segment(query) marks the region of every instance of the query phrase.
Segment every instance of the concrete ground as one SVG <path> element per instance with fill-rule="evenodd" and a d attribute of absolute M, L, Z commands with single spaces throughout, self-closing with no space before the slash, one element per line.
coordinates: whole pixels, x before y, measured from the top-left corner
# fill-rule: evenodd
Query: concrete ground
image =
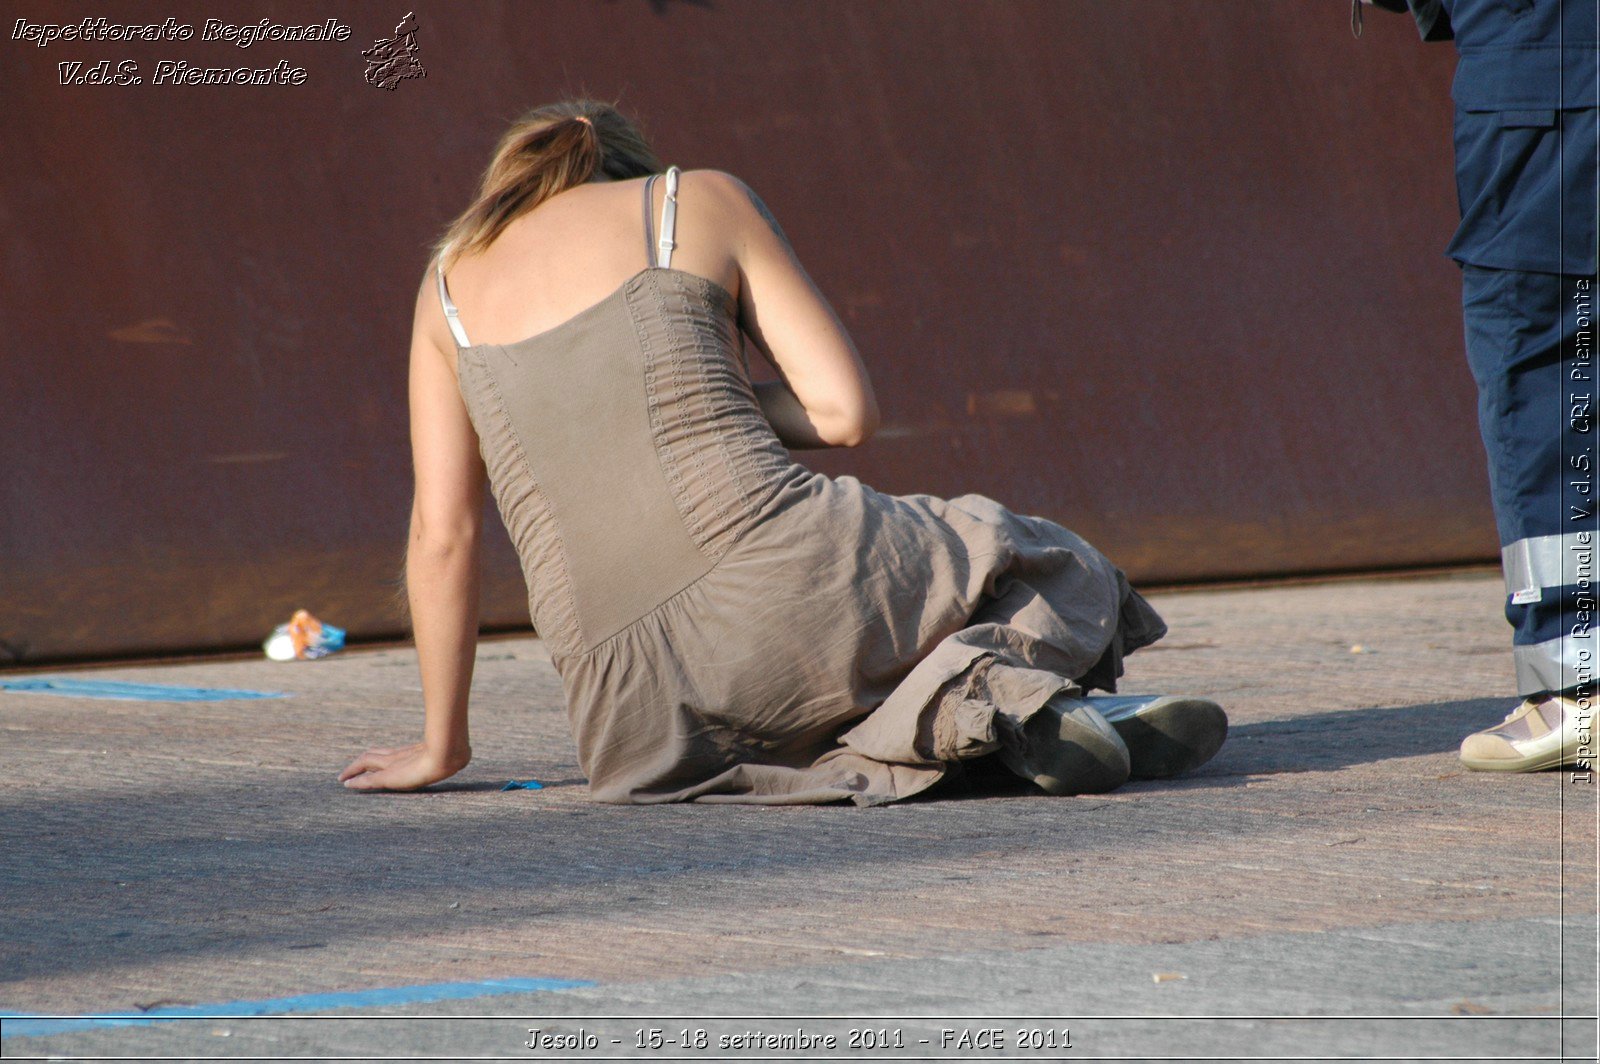
<path fill-rule="evenodd" d="M 1226 705 L 1234 726 L 1219 757 L 1192 776 L 1085 798 L 1048 798 L 1001 777 L 887 807 L 606 806 L 589 802 L 566 729 L 558 680 L 538 639 L 502 638 L 481 644 L 473 710 L 476 762 L 450 783 L 412 795 L 349 793 L 335 774 L 366 746 L 413 740 L 421 722 L 415 656 L 405 648 L 355 649 L 318 662 L 212 661 L 33 674 L 290 692 L 288 699 L 186 703 L 104 701 L 0 690 L 5 772 L 0 780 L 0 1007 L 4 1057 L 639 1058 L 1152 1059 L 1595 1060 L 1596 1046 L 1596 784 L 1571 771 L 1507 776 L 1462 771 L 1454 753 L 1462 735 L 1498 721 L 1514 704 L 1498 574 L 1486 572 L 1154 594 L 1171 634 L 1129 658 L 1124 690 L 1204 693 Z M 530 1028 L 573 1042 L 526 1048 Z M 501 791 L 506 780 L 532 777 L 545 789 Z M 136 1019 L 18 1019 L 16 1014 Z"/>

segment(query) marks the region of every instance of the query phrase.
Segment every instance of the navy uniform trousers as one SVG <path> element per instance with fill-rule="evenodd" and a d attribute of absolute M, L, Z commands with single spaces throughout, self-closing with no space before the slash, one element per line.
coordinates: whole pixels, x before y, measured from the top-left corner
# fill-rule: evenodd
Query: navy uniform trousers
<path fill-rule="evenodd" d="M 1513 627 L 1513 651 L 1519 695 L 1566 690 L 1594 682 L 1598 661 L 1594 619 L 1597 551 L 1595 414 L 1594 277 L 1463 265 L 1464 312 L 1467 354 L 1478 387 L 1480 429 L 1489 459 L 1489 473 L 1507 593 L 1506 616 Z"/>
<path fill-rule="evenodd" d="M 1597 365 L 1595 346 L 1597 206 L 1596 0 L 1407 0 L 1425 40 L 1455 39 L 1459 59 L 1453 84 L 1456 173 L 1462 221 L 1446 252 L 1462 266 L 1466 354 L 1479 392 L 1479 418 L 1499 535 L 1518 690 L 1526 696 L 1593 685 L 1600 662 L 1595 615 L 1600 518 L 1597 514 Z"/>

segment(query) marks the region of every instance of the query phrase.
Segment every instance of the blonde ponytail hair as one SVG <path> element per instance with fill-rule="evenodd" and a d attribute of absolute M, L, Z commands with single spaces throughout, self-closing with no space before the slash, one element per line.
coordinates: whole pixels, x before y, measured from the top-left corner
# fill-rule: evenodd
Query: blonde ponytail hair
<path fill-rule="evenodd" d="M 526 112 L 512 124 L 497 144 L 472 204 L 449 225 L 433 247 L 433 259 L 447 266 L 462 254 L 483 249 L 493 242 L 511 221 L 558 193 L 591 180 L 597 172 L 617 181 L 659 172 L 663 167 L 636 124 L 611 104 L 586 98 L 543 105 Z"/>

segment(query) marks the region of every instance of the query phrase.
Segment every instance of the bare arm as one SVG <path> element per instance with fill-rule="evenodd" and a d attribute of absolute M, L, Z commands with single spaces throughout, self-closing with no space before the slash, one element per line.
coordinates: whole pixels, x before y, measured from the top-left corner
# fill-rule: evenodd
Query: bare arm
<path fill-rule="evenodd" d="M 760 406 L 782 442 L 792 448 L 854 446 L 866 441 L 878 427 L 879 414 L 870 379 L 853 342 L 834 311 L 807 274 L 774 216 L 754 191 L 737 178 L 720 171 L 705 172 L 736 226 L 736 258 L 740 275 L 740 314 L 745 332 L 776 369 L 781 380 L 755 386 Z"/>
<path fill-rule="evenodd" d="M 419 292 L 410 359 L 410 420 L 415 486 L 406 558 L 407 590 L 423 688 L 424 722 L 422 742 L 403 748 L 372 748 L 349 765 L 340 776 L 348 788 L 408 790 L 446 779 L 469 763 L 468 705 L 479 623 L 480 546 L 483 502 L 487 479 L 473 429 L 451 368 L 454 353 L 429 275 Z"/>

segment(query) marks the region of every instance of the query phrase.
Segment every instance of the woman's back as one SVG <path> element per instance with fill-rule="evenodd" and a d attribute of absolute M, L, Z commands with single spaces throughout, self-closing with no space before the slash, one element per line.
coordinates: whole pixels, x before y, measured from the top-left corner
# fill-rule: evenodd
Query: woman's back
<path fill-rule="evenodd" d="M 447 280 L 439 273 L 440 303 L 456 318 L 457 376 L 502 517 L 522 560 L 534 622 L 559 659 L 589 652 L 710 571 L 782 485 L 810 476 L 792 461 L 764 416 L 747 373 L 738 326 L 739 302 L 722 282 L 680 266 L 732 270 L 734 256 L 702 245 L 693 256 L 673 247 L 692 220 L 713 218 L 712 203 L 675 211 L 659 181 L 636 180 L 588 187 L 566 204 L 558 196 Z M 593 242 L 571 253 L 572 267 L 538 294 L 526 281 L 559 240 L 582 230 L 593 233 Z M 631 258 L 619 243 L 618 194 L 633 195 Z M 661 208 L 648 245 L 643 206 L 647 192 Z M 456 306 L 451 289 L 464 275 L 472 284 L 467 306 Z M 491 324 L 490 342 L 478 342 L 474 305 Z M 594 290 L 621 277 L 606 293 Z"/>

